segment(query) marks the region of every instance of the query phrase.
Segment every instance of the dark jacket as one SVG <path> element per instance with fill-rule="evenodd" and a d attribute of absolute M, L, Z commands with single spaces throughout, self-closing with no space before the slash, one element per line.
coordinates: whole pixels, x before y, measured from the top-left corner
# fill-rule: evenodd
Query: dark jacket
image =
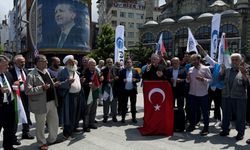
<path fill-rule="evenodd" d="M 14 81 L 17 81 L 18 80 L 15 68 L 14 66 L 13 68 L 9 70 L 9 72 L 12 76 Z M 28 72 L 28 70 L 24 68 L 23 70 L 27 78 Z"/>
<path fill-rule="evenodd" d="M 62 48 L 69 49 L 89 49 L 88 44 L 89 46 L 89 38 L 85 33 L 84 29 L 79 27 L 75 25 L 76 26 L 73 26 L 67 36 L 66 40 L 65 40 L 63 45 Z M 61 32 L 62 31 L 58 29 L 55 33 L 51 34 L 47 35 L 49 36 L 45 39 L 45 44 L 50 47 L 52 48 L 56 48 L 57 46 L 58 41 L 60 37 Z"/>
<path fill-rule="evenodd" d="M 151 66 L 151 67 L 149 71 L 147 69 L 142 75 L 142 79 L 145 80 L 167 80 L 166 74 L 166 70 L 163 65 L 160 65 L 160 64 L 156 67 L 152 65 Z M 161 71 L 163 72 L 163 76 L 162 77 L 158 77 L 156 73 L 157 71 Z"/>
<path fill-rule="evenodd" d="M 4 73 L 12 89 L 12 86 L 14 82 L 12 75 L 8 72 Z M 3 103 L 4 95 L 5 94 L 1 92 L 1 91 L 0 89 L 0 105 L 4 104 Z M 1 84 L 0 86 L 1 88 Z M 13 92 L 13 89 L 12 90 Z"/>
<path fill-rule="evenodd" d="M 228 68 L 227 70 L 226 68 L 224 75 L 220 75 L 218 79 L 224 81 L 224 87 L 222 91 L 222 97 L 225 98 L 236 98 L 241 99 L 239 98 L 246 99 L 247 97 L 247 87 L 249 84 L 249 77 L 248 80 L 244 80 L 242 76 L 242 74 L 239 70 L 236 76 L 233 80 L 233 83 L 231 88 L 229 84 L 230 76 L 230 72 L 232 68 Z"/>
<path fill-rule="evenodd" d="M 126 79 L 126 75 L 127 69 L 122 69 L 120 72 L 119 78 L 121 85 L 122 90 L 125 90 L 125 86 L 126 82 L 125 84 L 124 79 Z M 140 82 L 140 76 L 136 70 L 134 69 L 132 69 L 133 78 L 138 79 L 135 81 L 133 81 L 133 89 L 137 94 L 137 84 L 136 83 Z"/>
<path fill-rule="evenodd" d="M 178 94 L 183 95 L 185 94 L 186 82 L 185 80 L 187 75 L 186 70 L 184 67 L 180 66 L 178 72 L 178 76 L 176 77 L 182 80 L 182 81 L 178 83 L 176 83 L 176 87 L 174 87 L 174 90 L 178 91 Z M 171 67 L 172 68 L 168 68 L 166 72 L 167 79 L 173 88 L 173 82 L 171 80 L 173 77 L 173 68 Z"/>

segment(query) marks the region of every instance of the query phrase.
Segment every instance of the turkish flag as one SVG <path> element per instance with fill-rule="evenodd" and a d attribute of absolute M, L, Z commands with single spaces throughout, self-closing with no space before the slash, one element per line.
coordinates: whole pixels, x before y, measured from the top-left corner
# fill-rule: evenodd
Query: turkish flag
<path fill-rule="evenodd" d="M 171 85 L 166 81 L 144 81 L 143 94 L 144 92 L 144 122 L 143 127 L 140 127 L 139 130 L 142 135 L 161 135 L 172 136 L 173 134 L 174 121 L 173 102 L 173 97 Z"/>

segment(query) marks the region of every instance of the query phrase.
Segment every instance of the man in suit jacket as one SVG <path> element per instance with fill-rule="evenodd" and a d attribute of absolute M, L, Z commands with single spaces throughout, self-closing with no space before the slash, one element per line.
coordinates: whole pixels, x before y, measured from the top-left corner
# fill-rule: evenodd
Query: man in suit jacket
<path fill-rule="evenodd" d="M 20 95 L 25 112 L 27 119 L 28 122 L 21 125 L 23 126 L 22 133 L 22 139 L 34 139 L 34 137 L 30 135 L 29 130 L 29 125 L 31 125 L 32 124 L 30 119 L 30 115 L 28 99 L 27 95 L 25 93 L 25 86 L 24 86 L 26 81 L 26 77 L 28 72 L 27 71 L 24 67 L 25 67 L 25 58 L 21 55 L 16 55 L 13 60 L 14 64 L 14 67 L 8 71 L 11 73 L 11 74 L 15 82 L 19 82 L 20 86 L 19 87 L 20 91 Z M 18 142 L 16 135 L 13 140 L 14 143 L 12 144 L 18 144 L 19 140 Z M 16 130 L 17 132 L 18 123 L 14 123 L 16 124 Z"/>
<path fill-rule="evenodd" d="M 15 114 L 15 113 L 14 93 L 12 87 L 14 81 L 11 75 L 8 71 L 8 68 L 9 60 L 6 56 L 2 55 L 0 55 L 0 129 L 2 128 L 4 129 L 3 134 L 3 146 L 4 150 L 17 150 L 17 149 L 13 147 L 13 143 L 11 142 L 13 139 L 15 132 L 15 117 L 17 117 Z"/>
<path fill-rule="evenodd" d="M 49 144 L 56 142 L 59 123 L 57 111 L 57 97 L 55 87 L 59 86 L 59 82 L 54 83 L 54 82 L 51 78 L 48 71 L 47 70 L 47 66 L 48 62 L 45 55 L 39 55 L 35 57 L 35 61 L 34 62 L 36 67 L 28 74 L 26 82 L 26 87 L 25 91 L 29 98 L 29 103 L 30 111 L 34 113 L 35 114 L 36 126 L 36 136 L 38 144 L 39 145 L 41 149 L 48 149 L 47 141 L 48 141 L 48 145 Z M 44 135 L 45 123 L 47 123 L 49 132 L 49 136 L 47 140 L 46 140 Z"/>
<path fill-rule="evenodd" d="M 171 61 L 172 67 L 168 68 L 167 71 L 167 78 L 172 87 L 173 91 L 174 98 L 174 102 L 176 98 L 177 101 L 177 104 L 178 110 L 183 110 L 184 105 L 185 89 L 186 71 L 184 67 L 180 66 L 180 61 L 178 57 L 173 57 Z"/>
<path fill-rule="evenodd" d="M 123 92 L 122 107 L 122 118 L 121 122 L 124 123 L 125 123 L 125 118 L 127 111 L 128 96 L 129 98 L 130 96 L 131 109 L 132 117 L 132 121 L 135 123 L 137 123 L 136 116 L 136 108 L 137 90 L 137 84 L 140 80 L 140 77 L 137 71 L 133 68 L 132 69 L 133 64 L 132 59 L 127 59 L 126 64 L 126 68 L 125 68 L 122 70 L 121 70 L 119 78 L 121 81 L 121 87 Z"/>
<path fill-rule="evenodd" d="M 57 35 L 56 33 L 57 41 L 52 41 L 55 42 L 57 48 L 68 48 L 79 49 L 88 48 L 88 38 L 89 40 L 88 34 L 87 36 L 88 31 L 83 32 L 85 28 L 78 27 L 75 23 L 76 14 L 76 10 L 74 6 L 72 4 L 66 3 L 61 3 L 57 5 L 55 9 L 55 20 L 57 24 L 60 28 L 60 30 Z"/>

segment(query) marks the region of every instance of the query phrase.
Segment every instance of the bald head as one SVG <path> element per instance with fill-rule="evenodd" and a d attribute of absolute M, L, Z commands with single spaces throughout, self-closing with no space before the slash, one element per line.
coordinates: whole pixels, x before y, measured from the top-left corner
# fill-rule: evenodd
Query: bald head
<path fill-rule="evenodd" d="M 18 69 L 23 69 L 25 66 L 25 58 L 21 55 L 16 55 L 13 59 L 13 61 L 16 67 L 20 68 Z"/>

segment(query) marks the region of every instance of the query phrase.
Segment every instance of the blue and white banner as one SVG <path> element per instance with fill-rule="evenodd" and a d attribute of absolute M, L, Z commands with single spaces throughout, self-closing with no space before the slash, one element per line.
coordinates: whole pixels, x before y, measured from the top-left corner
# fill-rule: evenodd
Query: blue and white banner
<path fill-rule="evenodd" d="M 115 40 L 115 62 L 121 62 L 122 65 L 124 65 L 124 48 L 125 50 L 124 43 L 124 26 L 120 25 L 116 27 Z"/>
<path fill-rule="evenodd" d="M 212 59 L 215 59 L 215 54 L 217 53 L 218 41 L 219 33 L 221 18 L 221 14 L 217 14 L 217 13 L 213 16 L 212 21 L 211 36 L 211 44 L 210 55 Z"/>
<path fill-rule="evenodd" d="M 187 47 L 186 52 L 189 52 L 194 51 L 198 54 L 197 48 L 196 47 L 198 44 L 191 31 L 189 27 L 188 29 L 188 36 Z"/>

